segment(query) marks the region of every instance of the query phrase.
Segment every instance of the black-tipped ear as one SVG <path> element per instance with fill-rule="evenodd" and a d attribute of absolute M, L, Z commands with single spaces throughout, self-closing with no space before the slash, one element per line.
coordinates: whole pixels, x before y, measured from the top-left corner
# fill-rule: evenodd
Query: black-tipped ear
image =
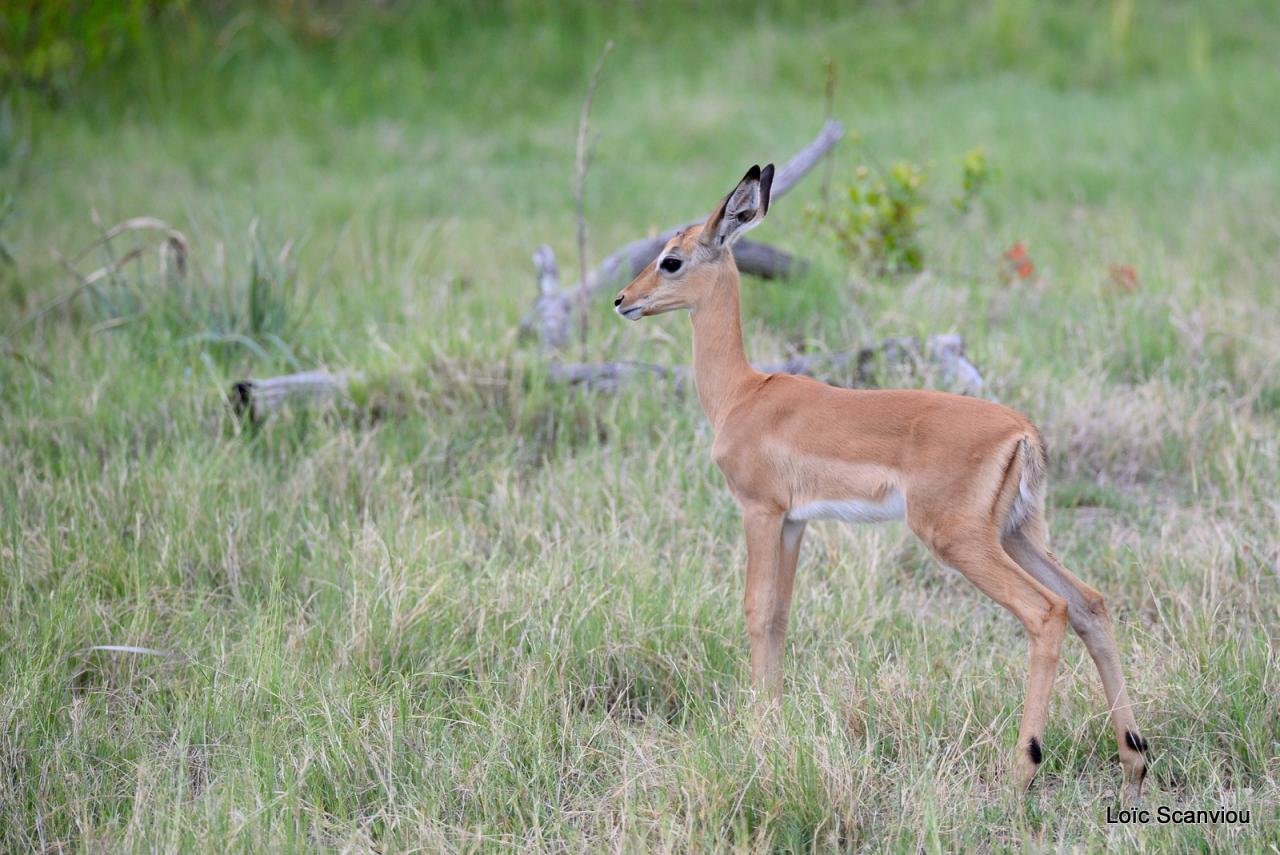
<path fill-rule="evenodd" d="M 717 252 L 761 221 L 766 213 L 774 171 L 771 164 L 763 170 L 757 165 L 753 165 L 733 190 L 709 216 L 699 241 Z"/>

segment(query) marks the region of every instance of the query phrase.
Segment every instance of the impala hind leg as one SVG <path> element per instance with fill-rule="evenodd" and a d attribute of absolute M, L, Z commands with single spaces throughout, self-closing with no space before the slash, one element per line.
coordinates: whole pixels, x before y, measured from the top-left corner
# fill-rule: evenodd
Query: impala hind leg
<path fill-rule="evenodd" d="M 1042 760 L 1044 727 L 1067 621 L 1067 605 L 1064 599 L 1034 579 L 1003 550 L 992 533 L 961 537 L 929 538 L 925 540 L 943 563 L 958 570 L 985 594 L 1012 613 L 1023 625 L 1030 639 L 1030 667 L 1027 695 L 1020 724 L 1015 762 L 1019 783 L 1024 789 L 1029 786 Z"/>
<path fill-rule="evenodd" d="M 1068 571 L 1047 548 L 1043 518 L 1037 513 L 1018 529 L 1003 536 L 1005 549 L 1028 573 L 1068 602 L 1070 624 L 1085 644 L 1098 670 L 1109 706 L 1111 719 L 1130 799 L 1135 801 L 1140 798 L 1147 767 L 1146 757 L 1147 745 L 1138 728 L 1127 692 L 1109 615 L 1102 595 Z"/>

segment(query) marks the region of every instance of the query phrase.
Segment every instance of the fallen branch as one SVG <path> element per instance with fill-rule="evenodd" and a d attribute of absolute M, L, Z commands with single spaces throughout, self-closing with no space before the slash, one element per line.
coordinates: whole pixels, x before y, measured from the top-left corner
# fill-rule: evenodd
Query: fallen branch
<path fill-rule="evenodd" d="M 657 254 L 671 237 L 698 221 L 692 221 L 667 230 L 655 236 L 630 242 L 606 258 L 598 268 L 590 281 L 577 283 L 572 290 L 585 290 L 588 296 L 606 282 L 613 281 L 625 264 L 633 276 L 655 258 Z M 828 120 L 817 137 L 776 172 L 771 189 L 771 205 L 781 198 L 818 164 L 840 139 L 844 131 L 843 125 L 835 120 Z M 739 258 L 742 243 L 735 248 L 735 259 Z"/>
<path fill-rule="evenodd" d="M 568 343 L 573 308 L 565 298 L 560 285 L 558 266 L 552 248 L 544 244 L 538 247 L 533 256 L 539 287 L 539 293 L 529 314 L 521 325 L 521 332 L 528 332 L 536 328 L 543 349 L 549 351 L 559 350 Z"/>
<path fill-rule="evenodd" d="M 291 404 L 303 406 L 333 402 L 347 398 L 351 380 L 361 375 L 350 373 L 333 373 L 321 370 L 305 372 L 262 379 L 248 379 L 235 382 L 231 388 L 230 398 L 233 408 L 238 415 L 247 415 L 252 421 L 259 421 Z"/>
<path fill-rule="evenodd" d="M 922 353 L 919 340 L 912 337 L 889 338 L 875 345 L 837 352 L 796 355 L 782 362 L 754 363 L 756 370 L 769 374 L 788 374 L 810 376 L 830 382 L 838 375 L 848 376 L 851 363 L 854 386 L 875 386 L 874 361 L 881 356 L 890 364 L 906 364 L 915 366 L 931 363 L 939 367 L 944 384 L 951 390 L 966 394 L 977 393 L 985 384 L 980 372 L 964 355 L 964 342 L 957 334 L 936 334 L 928 337 Z M 634 362 L 609 362 L 605 363 L 554 363 L 549 371 L 554 379 L 606 392 L 614 392 L 624 379 L 644 376 L 673 379 L 682 385 L 689 376 L 688 366 L 666 366 Z"/>
<path fill-rule="evenodd" d="M 740 272 L 768 280 L 789 278 L 802 274 L 807 268 L 807 263 L 782 250 L 767 244 L 740 238 L 733 248 L 734 258 Z M 652 262 L 653 257 L 631 270 L 631 276 L 637 275 L 643 267 Z"/>
<path fill-rule="evenodd" d="M 931 335 L 922 344 L 917 338 L 891 338 L 872 346 L 823 354 L 796 355 L 782 362 L 756 364 L 757 369 L 766 373 L 801 374 L 828 380 L 841 371 L 843 380 L 858 385 L 875 385 L 875 361 L 881 357 L 890 364 L 937 365 L 943 383 L 957 392 L 974 393 L 985 385 L 980 372 L 964 355 L 964 342 L 958 334 Z M 634 276 L 653 260 L 664 244 L 686 224 L 627 244 L 610 254 L 588 277 L 568 288 L 562 288 L 554 252 L 544 244 L 532 254 L 538 281 L 538 296 L 521 325 L 525 331 L 537 330 L 544 352 L 555 353 L 568 344 L 575 310 L 586 305 L 593 293 L 624 273 Z M 282 408 L 289 402 L 312 403 L 349 397 L 349 380 L 360 376 L 316 371 L 273 378 L 240 381 L 233 385 L 231 400 L 238 411 L 258 420 Z M 555 360 L 548 367 L 550 378 L 572 385 L 613 392 L 628 378 L 647 377 L 670 379 L 683 386 L 689 375 L 689 368 L 636 362 L 564 363 Z M 843 125 L 830 119 L 816 138 L 777 172 L 773 184 L 772 199 L 780 198 L 823 159 L 843 134 Z M 770 278 L 794 275 L 804 264 L 783 251 L 763 244 L 743 240 L 735 247 L 735 258 L 741 272 Z"/>
<path fill-rule="evenodd" d="M 533 258 L 538 285 L 538 294 L 530 311 L 521 323 L 521 332 L 525 335 L 536 330 L 543 350 L 553 352 L 563 349 L 569 342 L 574 311 L 585 312 L 589 307 L 573 302 L 569 293 L 561 289 L 558 266 L 553 250 L 544 243 L 534 252 Z M 734 247 L 734 255 L 740 271 L 767 279 L 783 278 L 800 274 L 805 268 L 806 264 L 783 251 L 763 243 L 742 240 Z M 652 256 L 631 269 L 630 275 L 635 276 L 652 261 Z"/>
<path fill-rule="evenodd" d="M 634 276 L 654 259 L 671 237 L 694 223 L 689 222 L 666 230 L 656 235 L 631 241 L 609 255 L 588 275 L 570 287 L 551 294 L 541 290 L 535 302 L 545 304 L 554 300 L 562 301 L 564 306 L 550 313 L 570 317 L 577 306 L 585 307 L 600 288 L 613 282 L 625 273 Z M 825 157 L 843 135 L 844 129 L 841 123 L 833 119 L 826 122 L 816 138 L 777 171 L 772 186 L 771 199 L 775 202 L 787 193 Z M 735 257 L 741 272 L 769 277 L 794 273 L 798 265 L 791 257 L 763 245 L 742 241 L 735 249 Z M 522 329 L 532 329 L 536 318 L 543 314 L 536 305 L 521 323 Z M 561 338 L 558 331 L 540 332 L 543 343 Z"/>
<path fill-rule="evenodd" d="M 888 364 L 918 368 L 929 365 L 937 366 L 942 384 L 953 391 L 974 395 L 986 385 L 978 369 L 965 357 L 962 337 L 954 334 L 931 335 L 922 343 L 915 337 L 892 337 L 873 345 L 841 351 L 796 355 L 780 362 L 754 363 L 760 372 L 811 376 L 837 385 L 850 384 L 857 387 L 876 386 L 876 361 L 881 358 Z M 230 397 L 236 412 L 258 421 L 291 405 L 303 406 L 349 400 L 352 386 L 364 380 L 362 374 L 314 371 L 271 378 L 243 380 L 233 384 Z M 687 366 L 668 366 L 639 362 L 622 361 L 598 363 L 550 363 L 548 376 L 557 381 L 606 393 L 615 392 L 626 380 L 642 377 L 672 380 L 682 389 L 691 374 Z"/>
<path fill-rule="evenodd" d="M 929 336 L 927 343 L 928 357 L 941 366 L 944 380 L 953 388 L 968 394 L 974 394 L 984 386 L 985 382 L 977 368 L 966 358 L 964 340 L 957 334 L 938 334 Z"/>
<path fill-rule="evenodd" d="M 687 374 L 687 368 L 683 366 L 664 366 L 650 363 L 628 362 L 586 363 L 565 363 L 555 362 L 550 365 L 549 372 L 551 377 L 574 386 L 581 386 L 597 391 L 613 393 L 622 381 L 629 378 L 648 376 L 660 379 L 672 378 L 682 387 Z"/>

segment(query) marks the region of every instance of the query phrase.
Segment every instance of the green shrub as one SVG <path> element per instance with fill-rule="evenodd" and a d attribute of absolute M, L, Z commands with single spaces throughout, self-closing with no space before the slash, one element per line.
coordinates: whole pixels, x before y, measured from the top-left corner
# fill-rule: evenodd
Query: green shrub
<path fill-rule="evenodd" d="M 187 4 L 178 0 L 132 0 L 120 3 L 90 2 L 83 0 L 16 0 L 6 4 L 6 12 L 0 19 L 0 78 L 6 89 L 21 86 L 56 95 L 65 93 L 87 72 L 135 56 L 149 45 L 153 35 L 151 23 L 166 11 L 185 16 Z"/>
<path fill-rule="evenodd" d="M 923 166 L 907 160 L 898 160 L 886 171 L 873 163 L 859 162 L 850 181 L 843 189 L 835 205 L 820 209 L 811 207 L 806 213 L 832 236 L 841 254 L 864 267 L 871 274 L 917 273 L 924 267 L 925 249 L 921 238 L 923 217 L 931 202 L 924 192 L 928 174 Z M 950 199 L 953 210 L 967 214 L 984 195 L 999 173 L 990 166 L 983 147 L 974 147 L 965 153 L 960 162 L 960 188 Z"/>
<path fill-rule="evenodd" d="M 989 166 L 984 149 L 980 146 L 969 150 L 963 157 L 961 163 L 961 193 L 953 198 L 952 202 L 956 209 L 962 213 L 967 213 L 982 196 L 996 177 L 996 173 Z"/>
<path fill-rule="evenodd" d="M 924 171 L 918 164 L 898 160 L 886 174 L 865 163 L 859 164 L 844 192 L 847 203 L 829 212 L 823 211 L 816 214 L 817 221 L 830 231 L 842 253 L 879 273 L 915 272 L 923 267 L 924 252 L 919 237 L 919 215 L 925 204 L 921 191 L 925 179 Z"/>

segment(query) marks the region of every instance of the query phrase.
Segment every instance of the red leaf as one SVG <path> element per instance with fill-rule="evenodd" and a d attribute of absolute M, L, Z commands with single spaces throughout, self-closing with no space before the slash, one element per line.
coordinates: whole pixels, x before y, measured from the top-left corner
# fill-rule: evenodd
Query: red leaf
<path fill-rule="evenodd" d="M 1004 277 L 1007 282 L 1012 282 L 1016 280 L 1027 280 L 1034 275 L 1035 267 L 1023 243 L 1019 240 L 1010 249 L 1003 253 L 1003 257 L 1006 262 L 1004 273 Z"/>
<path fill-rule="evenodd" d="M 1139 285 L 1138 275 L 1133 267 L 1126 265 L 1113 265 L 1109 267 L 1110 279 L 1115 286 L 1127 292 L 1135 291 Z"/>

